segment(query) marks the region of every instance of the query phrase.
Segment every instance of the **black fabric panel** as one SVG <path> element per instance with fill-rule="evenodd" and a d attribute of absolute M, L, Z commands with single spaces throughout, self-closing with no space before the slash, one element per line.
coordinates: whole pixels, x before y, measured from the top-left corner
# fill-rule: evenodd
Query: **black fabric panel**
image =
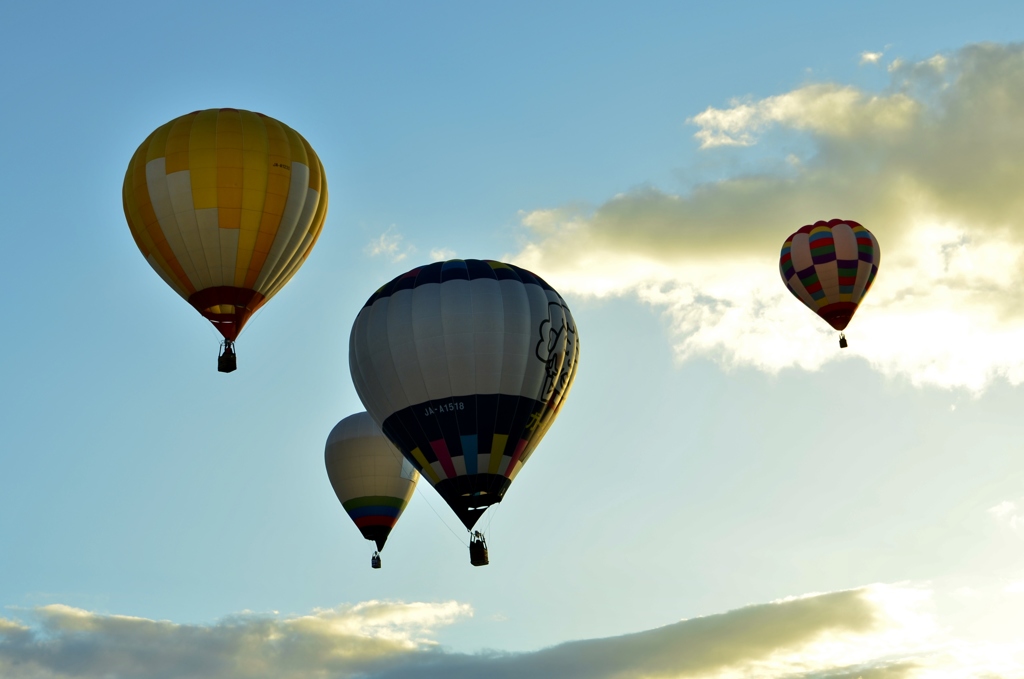
<path fill-rule="evenodd" d="M 467 265 L 461 260 L 449 260 L 442 263 L 441 283 L 450 280 L 469 280 L 470 278 Z"/>
<path fill-rule="evenodd" d="M 471 280 L 482 278 L 501 280 L 516 280 L 526 284 L 538 285 L 545 290 L 554 290 L 549 284 L 538 276 L 522 268 L 506 264 L 502 267 L 492 268 L 489 262 L 494 260 L 468 260 L 447 260 L 451 262 L 462 262 L 458 265 L 445 267 L 448 262 L 437 262 L 413 269 L 393 279 L 384 285 L 370 297 L 364 306 L 371 306 L 378 299 L 388 297 L 401 290 L 409 289 L 422 285 L 456 279 Z"/>
<path fill-rule="evenodd" d="M 436 262 L 426 266 L 421 267 L 416 277 L 415 287 L 431 283 L 441 283 L 441 273 L 443 262 Z"/>
<path fill-rule="evenodd" d="M 496 280 L 497 276 L 492 268 L 486 261 L 469 259 L 465 261 L 468 271 L 470 280 L 474 280 L 480 278 L 484 278 Z"/>
<path fill-rule="evenodd" d="M 512 280 L 521 281 L 521 277 L 516 272 L 513 268 L 509 268 L 499 267 L 494 270 L 497 280 Z"/>

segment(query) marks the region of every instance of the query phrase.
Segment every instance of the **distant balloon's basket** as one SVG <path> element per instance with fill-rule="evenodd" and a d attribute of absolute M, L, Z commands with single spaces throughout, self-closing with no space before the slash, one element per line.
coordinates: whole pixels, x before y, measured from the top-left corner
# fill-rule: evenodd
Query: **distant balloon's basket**
<path fill-rule="evenodd" d="M 381 569 L 381 558 L 378 551 L 375 551 L 371 558 L 371 569 Z"/>
<path fill-rule="evenodd" d="M 237 359 L 233 341 L 229 340 L 225 340 L 221 343 L 221 347 L 218 359 L 218 371 L 224 373 L 229 373 L 237 370 Z"/>
<path fill-rule="evenodd" d="M 471 564 L 474 566 L 483 566 L 489 564 L 488 552 L 485 538 L 479 531 L 475 531 L 471 534 L 469 547 Z"/>

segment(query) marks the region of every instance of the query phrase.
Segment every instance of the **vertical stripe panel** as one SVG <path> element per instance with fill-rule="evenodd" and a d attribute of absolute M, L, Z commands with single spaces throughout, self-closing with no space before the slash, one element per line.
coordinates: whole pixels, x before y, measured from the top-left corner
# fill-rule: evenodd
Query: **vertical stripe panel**
<path fill-rule="evenodd" d="M 438 286 L 444 349 L 447 365 L 446 369 L 449 381 L 447 394 L 453 396 L 475 395 L 475 360 L 473 336 L 473 318 L 470 289 L 472 281 L 459 279 L 445 281 Z"/>
<path fill-rule="evenodd" d="M 502 301 L 504 336 L 502 350 L 502 368 L 499 392 L 503 394 L 518 395 L 522 386 L 523 376 L 533 343 L 530 319 L 530 308 L 525 287 L 517 280 L 501 280 L 499 283 Z"/>
<path fill-rule="evenodd" d="M 418 363 L 428 395 L 432 399 L 443 399 L 451 394 L 448 376 L 448 363 L 445 350 L 443 325 L 441 316 L 440 285 L 432 283 L 415 287 L 412 292 L 411 312 L 415 345 L 418 358 Z"/>
<path fill-rule="evenodd" d="M 293 163 L 290 167 L 289 187 L 283 212 L 269 252 L 266 256 L 263 266 L 252 287 L 259 291 L 263 289 L 278 265 L 284 258 L 292 237 L 299 226 L 300 218 L 303 214 L 308 194 L 308 181 L 309 171 L 307 166 L 299 163 Z"/>
<path fill-rule="evenodd" d="M 268 154 L 268 172 L 263 211 L 252 256 L 242 287 L 252 288 L 263 268 L 277 234 L 288 197 L 291 183 L 291 173 L 287 138 L 282 125 L 275 120 L 261 116 L 267 134 Z"/>
<path fill-rule="evenodd" d="M 160 266 L 162 272 L 172 276 L 177 282 L 177 287 L 188 294 L 195 290 L 184 271 L 173 254 L 162 232 L 151 202 L 146 177 L 146 163 L 142 163 L 144 149 L 140 149 L 129 168 L 129 172 L 125 180 L 124 200 L 127 207 L 126 213 L 133 221 L 132 231 L 136 238 L 136 243 L 140 241 L 146 245 L 142 252 L 148 257 L 153 257 Z"/>
<path fill-rule="evenodd" d="M 216 206 L 218 210 L 219 228 L 235 230 L 240 229 L 241 223 L 243 180 L 243 160 L 242 127 L 240 112 L 234 110 L 221 110 L 216 120 Z M 222 278 L 230 281 L 225 285 L 231 285 L 234 277 L 233 265 L 229 276 L 222 274 Z"/>
<path fill-rule="evenodd" d="M 204 250 L 203 241 L 196 215 L 196 209 L 192 202 L 192 195 L 190 171 L 186 170 L 167 175 L 165 180 L 169 197 L 173 207 L 178 230 L 186 249 L 188 258 L 192 263 L 196 278 L 192 280 L 197 290 L 212 286 L 212 274 L 209 268 Z"/>
<path fill-rule="evenodd" d="M 419 358 L 416 350 L 412 319 L 412 307 L 413 298 L 411 290 L 402 290 L 388 298 L 389 302 L 387 325 L 387 340 L 402 387 L 402 392 L 405 398 L 403 402 L 393 404 L 397 408 L 388 414 L 409 406 L 427 401 L 430 397 L 425 387 L 419 365 Z"/>
<path fill-rule="evenodd" d="M 148 195 L 161 230 L 173 254 L 174 258 L 180 265 L 193 286 L 199 286 L 201 279 L 183 238 L 169 190 L 165 168 L 166 158 L 158 158 L 146 164 L 146 184 L 148 188 Z"/>
<path fill-rule="evenodd" d="M 491 279 L 474 279 L 470 284 L 472 323 L 473 352 L 475 364 L 475 382 L 471 393 L 486 394 L 496 394 L 500 391 L 504 345 L 504 306 L 499 281 Z"/>
<path fill-rule="evenodd" d="M 242 197 L 239 241 L 233 285 L 237 287 L 243 287 L 248 269 L 252 259 L 263 213 L 269 173 L 269 150 L 266 127 L 261 117 L 254 113 L 243 111 L 240 116 L 242 139 Z"/>

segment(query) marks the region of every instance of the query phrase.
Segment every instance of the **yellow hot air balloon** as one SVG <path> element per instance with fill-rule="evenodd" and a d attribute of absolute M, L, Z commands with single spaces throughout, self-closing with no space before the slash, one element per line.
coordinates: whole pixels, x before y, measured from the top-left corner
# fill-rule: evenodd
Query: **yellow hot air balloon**
<path fill-rule="evenodd" d="M 249 318 L 291 278 L 311 251 L 323 226 L 328 202 L 327 185 L 321 161 L 307 141 L 288 126 L 263 114 L 233 109 L 211 109 L 183 115 L 158 128 L 139 146 L 128 167 L 123 186 L 124 212 L 135 241 L 145 258 L 166 283 L 216 326 L 225 338 L 218 368 L 225 373 L 236 369 L 233 343 Z"/>

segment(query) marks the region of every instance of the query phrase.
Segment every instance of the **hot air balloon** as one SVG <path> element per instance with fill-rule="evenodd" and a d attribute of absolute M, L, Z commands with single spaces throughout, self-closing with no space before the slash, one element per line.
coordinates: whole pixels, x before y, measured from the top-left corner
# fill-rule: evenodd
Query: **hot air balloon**
<path fill-rule="evenodd" d="M 879 244 L 872 233 L 855 221 L 834 219 L 803 226 L 786 240 L 781 250 L 780 269 L 783 280 L 791 293 L 840 333 L 840 348 L 848 347 L 843 333 L 873 282 L 880 262 Z"/>
<path fill-rule="evenodd" d="M 418 267 L 392 280 L 371 296 L 356 318 L 350 337 L 349 364 L 355 387 L 365 407 L 390 440 L 427 479 L 470 531 L 486 508 L 500 501 L 558 414 L 576 374 L 580 347 L 575 323 L 563 298 L 541 278 L 519 267 L 489 260 L 451 260 Z M 486 545 L 480 532 L 471 532 L 471 561 L 475 566 L 487 563 Z"/>
<path fill-rule="evenodd" d="M 325 447 L 325 461 L 328 477 L 338 499 L 364 537 L 375 542 L 377 548 L 370 562 L 373 568 L 381 568 L 380 556 L 388 537 L 412 496 L 419 476 L 412 466 L 382 433 L 379 427 L 365 411 L 343 418 L 331 431 Z"/>
<path fill-rule="evenodd" d="M 262 114 L 233 109 L 210 109 L 181 116 L 156 129 L 138 148 L 128 166 L 123 187 L 124 213 L 138 248 L 163 280 L 205 317 L 224 337 L 218 368 L 223 373 L 236 369 L 235 341 L 250 316 L 283 287 L 305 260 L 320 234 L 327 208 L 327 187 L 322 164 L 308 142 L 288 126 Z"/>

